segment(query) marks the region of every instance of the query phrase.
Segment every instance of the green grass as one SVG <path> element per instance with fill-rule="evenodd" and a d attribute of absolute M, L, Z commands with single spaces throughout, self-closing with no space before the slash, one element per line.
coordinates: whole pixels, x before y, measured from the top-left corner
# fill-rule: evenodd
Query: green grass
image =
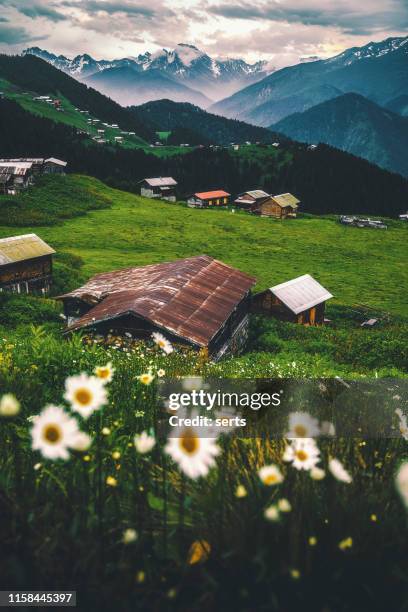
<path fill-rule="evenodd" d="M 16 228 L 0 226 L 0 237 L 34 230 L 58 251 L 68 252 L 80 256 L 84 262 L 83 273 L 89 276 L 98 272 L 176 259 L 206 253 L 257 277 L 257 289 L 263 289 L 305 273 L 313 274 L 335 296 L 334 303 L 349 305 L 360 303 L 395 314 L 408 315 L 407 293 L 401 289 L 407 286 L 408 227 L 395 222 L 386 232 L 344 227 L 334 219 L 309 216 L 282 222 L 224 210 L 200 210 L 190 209 L 181 204 L 170 204 L 141 197 L 109 188 L 95 179 L 80 177 L 66 177 L 67 182 L 79 189 L 84 186 L 95 199 L 100 198 L 111 203 L 110 208 L 89 213 L 52 227 L 28 225 Z"/>

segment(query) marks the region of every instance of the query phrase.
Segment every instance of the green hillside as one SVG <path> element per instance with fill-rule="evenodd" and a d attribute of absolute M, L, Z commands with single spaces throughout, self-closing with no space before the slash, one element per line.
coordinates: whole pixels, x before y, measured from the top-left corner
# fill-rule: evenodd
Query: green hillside
<path fill-rule="evenodd" d="M 333 293 L 335 299 L 332 303 L 347 305 L 361 303 L 396 314 L 408 315 L 408 307 L 402 287 L 408 284 L 408 271 L 405 263 L 408 256 L 407 226 L 394 221 L 386 232 L 343 227 L 333 218 L 302 216 L 296 220 L 284 222 L 223 210 L 192 210 L 181 204 L 170 204 L 152 200 L 109 188 L 95 179 L 70 176 L 55 180 L 53 195 L 54 207 L 61 206 L 70 193 L 75 194 L 75 202 L 89 195 L 103 203 L 110 203 L 110 207 L 67 220 L 55 226 L 35 226 L 31 225 L 15 227 L 0 226 L 0 237 L 35 231 L 58 251 L 79 256 L 85 261 L 82 271 L 85 278 L 98 272 L 176 259 L 204 253 L 213 256 L 256 276 L 259 290 L 305 273 L 312 274 Z"/>

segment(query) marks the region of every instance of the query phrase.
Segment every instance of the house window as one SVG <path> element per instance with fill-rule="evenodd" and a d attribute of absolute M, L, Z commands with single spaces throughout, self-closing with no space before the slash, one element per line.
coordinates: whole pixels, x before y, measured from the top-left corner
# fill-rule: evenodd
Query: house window
<path fill-rule="evenodd" d="M 217 199 L 216 202 L 217 205 L 221 204 L 220 203 L 220 199 Z"/>
<path fill-rule="evenodd" d="M 209 200 L 208 203 L 210 206 L 214 203 L 213 202 L 212 200 Z"/>
<path fill-rule="evenodd" d="M 224 198 L 224 204 L 227 204 L 228 201 L 227 198 Z"/>

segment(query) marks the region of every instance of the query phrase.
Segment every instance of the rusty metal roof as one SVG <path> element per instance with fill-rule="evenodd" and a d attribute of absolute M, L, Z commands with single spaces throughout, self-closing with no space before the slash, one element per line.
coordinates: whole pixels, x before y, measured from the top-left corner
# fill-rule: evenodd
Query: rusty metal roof
<path fill-rule="evenodd" d="M 96 306 L 70 326 L 69 331 L 114 319 L 128 313 L 134 314 L 179 337 L 199 346 L 206 346 L 219 330 L 242 299 L 255 283 L 256 279 L 209 256 L 203 255 L 166 263 L 156 264 L 97 275 L 92 278 L 83 286 L 59 298 L 62 299 L 73 298 Z"/>
<path fill-rule="evenodd" d="M 309 274 L 307 274 L 270 288 L 270 291 L 290 309 L 294 314 L 298 314 L 334 297 Z"/>
<path fill-rule="evenodd" d="M 228 197 L 232 195 L 227 192 L 223 190 L 214 190 L 216 191 L 201 192 L 195 193 L 194 196 L 202 200 L 205 200 L 213 198 Z"/>
<path fill-rule="evenodd" d="M 56 253 L 53 249 L 35 234 L 24 235 L 11 237 L 0 239 L 0 265 L 6 265 L 8 264 L 31 259 Z"/>

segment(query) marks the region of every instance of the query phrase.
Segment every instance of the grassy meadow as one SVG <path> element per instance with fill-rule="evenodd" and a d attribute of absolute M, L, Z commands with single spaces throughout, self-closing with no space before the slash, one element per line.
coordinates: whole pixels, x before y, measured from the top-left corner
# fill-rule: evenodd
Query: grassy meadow
<path fill-rule="evenodd" d="M 227 210 L 193 210 L 184 205 L 159 202 L 111 189 L 90 177 L 68 176 L 44 182 L 21 199 L 18 226 L 11 225 L 13 217 L 1 216 L 0 237 L 35 232 L 56 249 L 55 294 L 74 287 L 96 273 L 206 253 L 257 277 L 259 290 L 309 272 L 335 296 L 326 311 L 333 324 L 324 328 L 307 328 L 253 316 L 248 347 L 243 355 L 212 364 L 199 355 L 177 347 L 168 355 L 156 345 L 112 336 L 105 339 L 87 335 L 64 338 L 59 306 L 53 299 L 0 295 L 0 497 L 3 517 L 0 526 L 3 589 L 77 589 L 80 610 L 164 610 L 264 610 L 280 612 L 303 608 L 325 612 L 406 611 L 407 573 L 405 535 L 407 524 L 407 427 L 408 398 L 406 389 L 408 308 L 406 293 L 407 226 L 391 220 L 387 232 L 342 227 L 335 218 L 302 215 L 284 223 Z M 191 431 L 179 440 L 185 462 L 177 461 L 174 447 L 158 424 L 165 411 L 155 398 L 159 379 L 192 377 L 275 378 L 285 391 L 292 378 L 384 379 L 387 388 L 386 413 L 396 433 L 393 438 L 340 437 L 323 435 L 306 452 L 317 452 L 317 459 L 301 470 L 285 455 L 297 441 L 249 438 L 233 434 L 202 441 Z M 324 420 L 329 417 L 317 410 L 321 400 L 334 401 L 332 382 L 321 380 L 314 396 L 289 396 L 290 411 L 307 413 L 306 422 L 324 432 Z M 83 439 L 66 443 L 67 456 L 51 459 L 47 453 L 56 442 L 47 428 L 45 406 L 61 407 L 52 434 L 78 427 Z M 85 418 L 71 392 L 75 377 L 86 372 L 85 384 L 100 399 Z M 202 477 L 190 477 L 194 452 L 203 453 Z M 359 324 L 373 313 L 382 320 L 376 329 L 363 330 Z M 112 377 L 104 380 L 98 367 L 111 363 Z M 0 198 L 0 210 L 8 205 L 7 198 Z M 143 443 L 135 435 L 147 432 Z"/>

